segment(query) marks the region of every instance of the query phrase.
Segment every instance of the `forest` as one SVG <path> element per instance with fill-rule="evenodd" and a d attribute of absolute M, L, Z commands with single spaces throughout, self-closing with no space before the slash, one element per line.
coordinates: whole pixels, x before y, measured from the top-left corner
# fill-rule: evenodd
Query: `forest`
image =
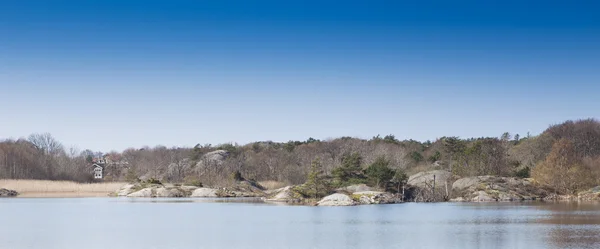
<path fill-rule="evenodd" d="M 582 119 L 553 125 L 537 136 L 503 133 L 498 137 L 464 138 L 448 136 L 431 141 L 399 140 L 393 135 L 375 136 L 370 139 L 344 137 L 323 141 L 311 138 L 304 141 L 292 141 L 281 143 L 268 141 L 256 142 L 244 145 L 230 144 L 213 145 L 209 144 L 198 144 L 194 147 L 170 148 L 163 146 L 132 148 L 119 152 L 96 152 L 65 147 L 49 134 L 33 134 L 26 138 L 0 140 L 0 179 L 24 179 L 69 180 L 80 182 L 92 182 L 92 165 L 94 158 L 108 158 L 112 161 L 127 162 L 106 164 L 104 181 L 135 181 L 153 179 L 165 182 L 213 186 L 226 186 L 241 178 L 257 181 L 272 181 L 287 185 L 305 184 L 316 162 L 324 175 L 344 182 L 369 181 L 364 176 L 390 175 L 377 178 L 375 185 L 383 184 L 379 180 L 391 181 L 391 174 L 409 175 L 428 170 L 448 170 L 460 177 L 485 175 L 508 176 L 531 178 L 562 193 L 568 194 L 595 186 L 600 185 L 600 121 L 593 119 Z"/>

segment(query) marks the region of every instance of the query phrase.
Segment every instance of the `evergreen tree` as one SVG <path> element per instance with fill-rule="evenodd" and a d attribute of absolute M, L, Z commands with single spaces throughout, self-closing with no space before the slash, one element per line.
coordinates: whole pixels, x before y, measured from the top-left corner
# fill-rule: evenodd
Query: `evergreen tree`
<path fill-rule="evenodd" d="M 336 168 L 332 171 L 333 177 L 334 175 L 336 185 L 341 186 L 351 184 L 364 183 L 364 177 L 362 167 L 362 158 L 359 154 L 355 152 L 356 153 L 347 154 L 342 157 L 342 161 L 340 166 Z"/>
<path fill-rule="evenodd" d="M 316 199 L 321 198 L 327 195 L 331 190 L 329 182 L 326 178 L 322 165 L 319 158 L 312 161 L 310 172 L 309 171 L 308 178 L 306 182 L 302 187 L 302 193 L 306 196 L 311 197 Z"/>
<path fill-rule="evenodd" d="M 368 167 L 365 171 L 366 174 L 371 183 L 378 187 L 384 187 L 394 176 L 396 172 L 393 169 L 389 168 L 390 161 L 383 157 L 378 157 L 375 162 Z"/>

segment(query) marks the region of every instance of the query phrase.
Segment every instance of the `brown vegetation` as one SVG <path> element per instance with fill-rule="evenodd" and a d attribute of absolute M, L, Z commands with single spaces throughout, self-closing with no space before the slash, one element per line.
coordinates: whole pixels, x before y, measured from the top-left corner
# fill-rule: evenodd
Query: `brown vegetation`
<path fill-rule="evenodd" d="M 0 180 L 0 187 L 17 191 L 21 197 L 85 197 L 106 196 L 113 193 L 123 186 L 125 183 L 116 182 L 102 183 L 78 183 L 70 181 L 29 180 Z"/>
<path fill-rule="evenodd" d="M 569 192 L 599 184 L 595 177 L 600 170 L 600 123 L 592 118 L 551 126 L 539 136 L 522 136 L 505 133 L 498 137 L 462 139 L 457 137 L 443 137 L 434 141 L 419 142 L 412 140 L 398 140 L 392 135 L 367 139 L 345 137 L 323 141 L 310 138 L 305 141 L 294 141 L 279 143 L 267 141 L 247 144 L 197 145 L 192 148 L 169 148 L 160 146 L 106 153 L 66 149 L 48 134 L 35 134 L 26 139 L 0 141 L 0 179 L 26 179 L 69 180 L 79 182 L 91 182 L 91 157 L 105 156 L 128 162 L 128 164 L 110 164 L 105 169 L 105 181 L 135 181 L 153 178 L 166 182 L 187 183 L 199 186 L 221 186 L 234 185 L 241 179 L 263 182 L 277 182 L 272 188 L 288 185 L 297 185 L 305 183 L 314 159 L 319 158 L 324 178 L 331 179 L 334 186 L 355 183 L 370 183 L 383 186 L 381 181 L 373 180 L 373 176 L 388 181 L 392 171 L 412 173 L 429 170 L 448 170 L 461 177 L 487 175 L 529 177 L 530 169 L 548 185 L 554 185 L 553 180 L 573 167 L 559 168 L 556 172 L 545 168 L 556 168 L 557 156 L 547 158 L 557 141 L 570 142 L 573 153 L 568 156 L 586 174 L 578 174 L 569 180 L 579 182 L 573 186 L 556 187 L 559 192 Z M 367 168 L 375 163 L 378 159 L 393 171 L 375 167 L 365 174 Z"/>

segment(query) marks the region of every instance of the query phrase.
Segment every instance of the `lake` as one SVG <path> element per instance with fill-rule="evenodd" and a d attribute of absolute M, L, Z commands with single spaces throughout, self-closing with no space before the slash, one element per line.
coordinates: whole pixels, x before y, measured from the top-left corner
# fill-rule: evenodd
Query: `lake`
<path fill-rule="evenodd" d="M 0 248 L 13 249 L 37 248 L 52 249 L 139 249 L 222 248 L 450 248 L 600 248 L 600 204 L 590 203 L 561 203 L 555 204 L 534 202 L 524 203 L 415 203 L 345 207 L 324 207 L 286 206 L 252 202 L 218 202 L 214 200 L 194 199 L 60 198 L 13 198 L 0 200 Z"/>

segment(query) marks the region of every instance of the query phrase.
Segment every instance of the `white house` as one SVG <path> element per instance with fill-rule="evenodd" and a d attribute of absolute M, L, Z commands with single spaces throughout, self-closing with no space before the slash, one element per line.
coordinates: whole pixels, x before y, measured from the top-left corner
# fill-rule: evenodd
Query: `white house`
<path fill-rule="evenodd" d="M 93 164 L 94 170 L 93 168 L 94 174 L 94 179 L 102 179 L 103 177 L 103 167 L 101 165 L 97 164 Z"/>

